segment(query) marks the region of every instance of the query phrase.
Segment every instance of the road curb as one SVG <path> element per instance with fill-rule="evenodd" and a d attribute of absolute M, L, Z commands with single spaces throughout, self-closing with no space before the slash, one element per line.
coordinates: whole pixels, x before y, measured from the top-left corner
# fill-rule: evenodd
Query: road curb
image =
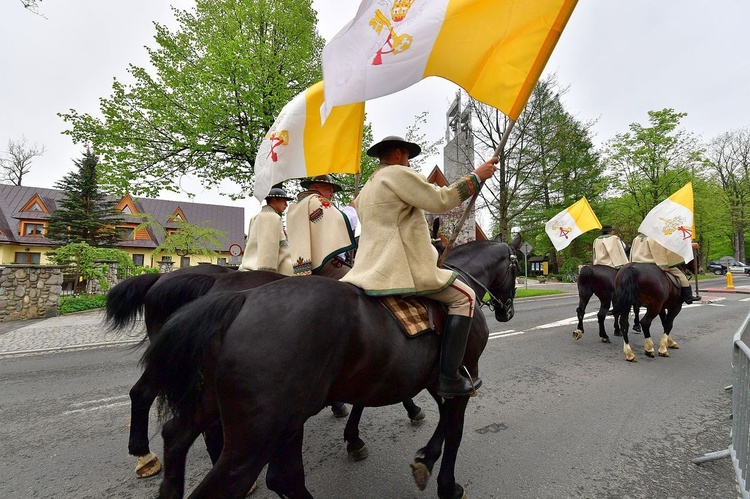
<path fill-rule="evenodd" d="M 703 289 L 705 290 L 701 290 L 701 292 L 710 293 L 733 293 L 746 294 L 750 294 L 750 289 Z"/>
<path fill-rule="evenodd" d="M 79 349 L 95 348 L 99 347 L 116 346 L 131 344 L 138 344 L 143 340 L 120 340 L 118 341 L 113 341 L 94 343 L 87 343 L 75 345 L 53 347 L 25 350 L 10 351 L 0 352 L 0 358 L 13 355 L 18 355 L 42 353 Z"/>

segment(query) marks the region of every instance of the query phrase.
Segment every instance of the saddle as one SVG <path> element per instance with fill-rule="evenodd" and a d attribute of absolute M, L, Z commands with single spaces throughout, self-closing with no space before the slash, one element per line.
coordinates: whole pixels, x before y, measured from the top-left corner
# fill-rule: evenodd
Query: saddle
<path fill-rule="evenodd" d="M 444 314 L 440 303 L 427 297 L 391 295 L 377 298 L 381 305 L 385 307 L 391 315 L 395 319 L 406 336 L 411 338 L 432 332 L 439 334 L 444 328 Z"/>

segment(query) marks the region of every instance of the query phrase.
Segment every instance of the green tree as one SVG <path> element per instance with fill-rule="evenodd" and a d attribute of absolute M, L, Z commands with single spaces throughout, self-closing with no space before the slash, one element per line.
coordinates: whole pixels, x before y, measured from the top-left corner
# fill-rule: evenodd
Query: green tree
<path fill-rule="evenodd" d="M 652 208 L 676 191 L 689 181 L 693 180 L 700 171 L 700 148 L 696 137 L 680 127 L 680 122 L 687 114 L 675 112 L 672 108 L 648 112 L 650 126 L 644 126 L 638 123 L 630 123 L 628 132 L 616 135 L 605 147 L 605 163 L 610 173 L 608 180 L 616 191 L 633 199 L 634 212 L 625 215 L 634 219 L 642 220 Z"/>
<path fill-rule="evenodd" d="M 310 0 L 198 0 L 193 11 L 173 10 L 179 27 L 173 32 L 156 22 L 156 49 L 148 49 L 153 73 L 132 64 L 128 70 L 134 81 L 127 85 L 115 79 L 112 96 L 100 100 L 101 118 L 72 110 L 59 115 L 72 127 L 65 132 L 77 143 L 90 143 L 103 158 L 102 181 L 107 188 L 122 194 L 127 192 L 155 197 L 162 190 L 178 191 L 177 178 L 193 174 L 206 187 L 215 187 L 228 178 L 244 191 L 229 193 L 237 198 L 252 190 L 255 154 L 259 144 L 281 109 L 295 95 L 321 79 L 320 55 L 325 42 L 315 29 L 317 19 Z"/>
<path fill-rule="evenodd" d="M 215 259 L 223 246 L 222 241 L 226 239 L 226 232 L 211 227 L 211 222 L 206 222 L 191 224 L 182 220 L 174 220 L 178 227 L 176 230 L 169 232 L 154 216 L 146 215 L 143 223 L 136 227 L 135 231 L 146 229 L 159 232 L 163 241 L 155 248 L 153 253 L 154 257 L 164 254 L 176 254 L 181 256 L 194 255 L 200 255 Z"/>
<path fill-rule="evenodd" d="M 733 256 L 740 261 L 746 262 L 745 241 L 745 229 L 750 222 L 750 128 L 727 132 L 715 138 L 709 143 L 705 156 L 705 161 L 707 176 L 714 179 L 721 188 L 717 195 L 724 209 L 720 211 L 726 214 L 724 218 L 727 228 L 725 233 L 732 245 Z"/>
<path fill-rule="evenodd" d="M 108 200 L 106 195 L 99 187 L 97 177 L 98 157 L 89 150 L 85 150 L 82 160 L 74 160 L 79 171 L 70 173 L 55 183 L 55 187 L 63 191 L 64 197 L 59 201 L 57 209 L 52 212 L 47 229 L 46 237 L 55 241 L 60 241 L 65 244 L 83 242 L 93 246 L 114 246 L 122 239 L 115 226 L 123 222 L 116 208 L 116 201 Z"/>
<path fill-rule="evenodd" d="M 599 182 L 601 167 L 590 136 L 591 123 L 581 122 L 565 109 L 562 98 L 567 89 L 561 87 L 554 75 L 538 81 L 525 109 L 515 124 L 505 148 L 500 157 L 499 170 L 482 191 L 478 207 L 489 210 L 493 225 L 493 232 L 501 234 L 504 240 L 510 240 L 510 227 L 520 226 L 525 239 L 531 242 L 536 254 L 550 254 L 550 272 L 557 273 L 557 257 L 544 229 L 545 222 L 564 208 L 584 195 L 591 200 L 599 196 L 603 189 Z M 505 116 L 495 109 L 472 100 L 471 104 L 474 117 L 474 138 L 478 150 L 486 149 L 485 158 L 494 152 L 510 122 Z M 577 245 L 571 245 L 570 254 L 583 257 Z"/>

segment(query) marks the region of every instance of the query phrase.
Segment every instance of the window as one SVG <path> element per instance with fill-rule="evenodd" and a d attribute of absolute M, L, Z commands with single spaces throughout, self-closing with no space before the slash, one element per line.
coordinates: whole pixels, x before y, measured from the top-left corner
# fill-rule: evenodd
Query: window
<path fill-rule="evenodd" d="M 224 266 L 226 266 L 227 262 L 226 258 L 218 258 L 217 261 L 217 265 Z"/>
<path fill-rule="evenodd" d="M 143 266 L 144 264 L 144 254 L 133 254 L 132 256 L 134 265 L 137 266 Z"/>
<path fill-rule="evenodd" d="M 180 263 L 180 267 L 183 268 L 189 267 L 190 265 L 190 257 L 188 256 L 183 256 L 185 257 L 181 257 Z"/>
<path fill-rule="evenodd" d="M 15 256 L 14 263 L 19 264 L 39 264 L 40 262 L 41 253 L 35 252 L 15 252 Z"/>
<path fill-rule="evenodd" d="M 35 211 L 42 212 L 44 211 L 38 202 L 34 202 L 32 206 L 27 210 L 30 211 Z"/>
<path fill-rule="evenodd" d="M 134 239 L 134 229 L 131 227 L 117 227 L 117 229 L 119 236 L 121 240 L 130 240 Z"/>
<path fill-rule="evenodd" d="M 161 257 L 161 261 L 166 262 L 170 262 L 172 261 L 172 257 L 169 255 L 164 255 Z"/>
<path fill-rule="evenodd" d="M 34 223 L 24 223 L 24 229 L 23 236 L 43 236 L 44 224 Z"/>
<path fill-rule="evenodd" d="M 123 214 L 132 214 L 132 211 L 130 207 L 126 204 L 121 210 Z"/>

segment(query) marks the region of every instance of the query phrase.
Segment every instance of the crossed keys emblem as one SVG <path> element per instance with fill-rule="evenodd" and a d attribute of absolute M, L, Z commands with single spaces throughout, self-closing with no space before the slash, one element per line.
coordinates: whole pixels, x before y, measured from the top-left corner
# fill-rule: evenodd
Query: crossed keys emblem
<path fill-rule="evenodd" d="M 276 152 L 276 148 L 282 145 L 287 145 L 289 141 L 289 134 L 287 130 L 282 130 L 278 135 L 274 132 L 266 136 L 271 142 L 271 146 L 267 157 L 271 157 L 272 162 L 278 162 L 278 153 Z"/>
<path fill-rule="evenodd" d="M 552 228 L 554 230 L 559 230 L 559 232 L 558 236 L 562 238 L 569 239 L 568 235 L 569 235 L 572 230 L 572 227 L 568 227 L 560 225 L 553 225 Z"/>
<path fill-rule="evenodd" d="M 373 65 L 382 65 L 382 56 L 385 54 L 396 54 L 401 53 L 409 49 L 414 38 L 408 34 L 398 34 L 395 30 L 390 19 L 379 9 L 377 9 L 374 16 L 370 21 L 370 25 L 379 35 L 383 29 L 388 29 L 389 34 L 385 42 L 377 52 L 372 62 Z"/>
<path fill-rule="evenodd" d="M 671 219 L 667 219 L 660 217 L 658 219 L 664 222 L 663 232 L 667 237 L 675 232 L 681 233 L 683 241 L 692 237 L 692 228 L 684 226 L 684 218 L 680 216 Z"/>

